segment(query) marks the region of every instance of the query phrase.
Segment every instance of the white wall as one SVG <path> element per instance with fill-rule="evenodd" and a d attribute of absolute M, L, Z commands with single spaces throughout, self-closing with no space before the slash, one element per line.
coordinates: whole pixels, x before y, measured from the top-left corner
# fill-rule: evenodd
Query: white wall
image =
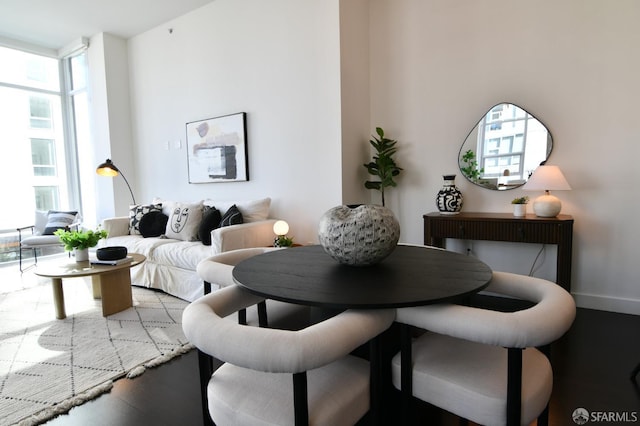
<path fill-rule="evenodd" d="M 548 126 L 554 139 L 554 148 L 548 163 L 560 166 L 574 190 L 557 194 L 563 201 L 563 212 L 575 217 L 572 290 L 579 305 L 640 314 L 640 291 L 636 268 L 638 231 L 634 220 L 640 201 L 635 195 L 640 176 L 637 162 L 639 147 L 637 122 L 640 64 L 637 48 L 640 38 L 640 3 L 630 0 L 611 2 L 592 0 L 517 2 L 506 0 L 474 1 L 424 0 L 371 0 L 371 50 L 377 53 L 371 61 L 371 121 L 383 123 L 393 137 L 400 140 L 399 164 L 406 169 L 394 208 L 399 213 L 403 240 L 422 243 L 422 214 L 436 210 L 434 198 L 442 183 L 442 174 L 458 172 L 457 183 L 465 197 L 464 211 L 510 212 L 510 199 L 526 194 L 520 190 L 497 192 L 474 186 L 461 177 L 456 165 L 458 151 L 469 130 L 493 104 L 510 101 L 524 107 Z M 527 274 L 539 248 L 497 243 L 473 243 L 473 251 L 494 268 Z M 554 268 L 555 251 L 547 253 L 542 276 Z"/>
<path fill-rule="evenodd" d="M 262 1 L 258 0 L 218 0 L 191 13 L 131 39 L 129 43 L 129 54 L 137 181 L 145 184 L 138 193 L 139 200 L 150 200 L 154 197 L 179 200 L 211 199 L 244 200 L 268 196 L 272 198 L 272 216 L 288 220 L 291 230 L 289 234 L 300 244 L 316 240 L 317 222 L 322 213 L 341 202 L 340 137 L 339 13 L 337 0 L 306 2 L 291 0 Z M 188 183 L 185 123 L 243 111 L 247 112 L 250 181 L 246 182 L 195 184 Z"/>
<path fill-rule="evenodd" d="M 396 188 L 389 191 L 388 204 L 400 219 L 403 242 L 422 243 L 422 215 L 436 209 L 434 200 L 444 174 L 457 173 L 457 152 L 470 129 L 492 104 L 511 101 L 527 109 L 550 128 L 555 144 L 549 163 L 560 166 L 574 190 L 560 194 L 565 212 L 574 216 L 573 292 L 579 305 L 640 314 L 640 292 L 634 266 L 638 232 L 632 219 L 640 204 L 634 190 L 639 181 L 636 108 L 640 93 L 639 28 L 640 4 L 633 0 L 606 2 L 598 0 L 515 2 L 508 0 L 372 0 L 366 1 L 218 0 L 198 10 L 129 40 L 129 54 L 135 170 L 139 201 L 157 196 L 174 199 L 247 199 L 272 196 L 274 216 L 288 220 L 297 242 L 314 242 L 318 218 L 330 207 L 360 197 L 376 197 L 361 190 L 360 164 L 370 158 L 366 143 L 376 126 L 383 127 L 389 137 L 399 140 L 398 164 L 405 169 Z M 242 183 L 188 185 L 184 123 L 242 111 L 247 112 L 251 181 Z M 540 247 L 473 242 L 473 252 L 496 269 L 527 273 Z M 510 200 L 523 191 L 493 192 L 458 179 L 467 211 L 511 212 Z M 553 279 L 555 250 L 550 246 L 536 275 Z"/>
<path fill-rule="evenodd" d="M 129 76 L 127 57 L 127 41 L 104 32 L 91 37 L 87 58 L 90 78 L 89 89 L 92 122 L 90 123 L 93 141 L 93 164 L 80 164 L 82 176 L 95 176 L 93 187 L 89 188 L 86 181 L 83 182 L 83 191 L 95 191 L 98 200 L 96 208 L 97 218 L 85 218 L 84 224 L 100 223 L 103 218 L 117 215 L 127 215 L 128 207 L 133 200 L 125 182 L 120 176 L 114 178 L 96 177 L 95 168 L 109 157 L 124 174 L 133 191 L 137 196 L 136 173 L 136 165 L 133 155 L 133 144 L 131 134 L 131 122 Z M 85 196 L 84 199 L 94 198 Z"/>

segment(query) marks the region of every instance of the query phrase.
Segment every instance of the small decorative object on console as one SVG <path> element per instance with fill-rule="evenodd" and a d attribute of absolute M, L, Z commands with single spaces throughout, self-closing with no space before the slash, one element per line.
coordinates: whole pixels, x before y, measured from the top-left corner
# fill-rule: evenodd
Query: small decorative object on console
<path fill-rule="evenodd" d="M 283 220 L 279 220 L 273 225 L 273 230 L 277 237 L 274 240 L 274 247 L 291 247 L 293 244 L 293 238 L 286 236 L 289 230 L 289 226 L 287 222 Z"/>
<path fill-rule="evenodd" d="M 526 216 L 526 206 L 529 200 L 529 196 L 522 196 L 524 197 L 519 197 L 512 200 L 511 203 L 513 206 L 513 215 L 516 217 L 522 217 Z"/>
<path fill-rule="evenodd" d="M 455 179 L 456 175 L 443 175 L 444 183 L 442 189 L 437 193 L 436 202 L 438 209 L 441 214 L 447 214 L 452 215 L 457 214 L 460 212 L 463 205 L 463 197 L 461 191 L 455 186 Z"/>
<path fill-rule="evenodd" d="M 392 211 L 383 206 L 375 205 L 368 205 L 348 206 L 344 205 L 335 207 L 326 212 L 320 220 L 319 229 L 319 240 L 326 253 L 340 263 L 355 266 L 371 265 L 380 262 L 396 248 L 400 233 L 400 226 Z"/>

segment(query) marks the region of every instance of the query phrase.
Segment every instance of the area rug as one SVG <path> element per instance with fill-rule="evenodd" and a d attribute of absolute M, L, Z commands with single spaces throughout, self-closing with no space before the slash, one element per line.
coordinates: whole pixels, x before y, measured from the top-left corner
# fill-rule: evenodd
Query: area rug
<path fill-rule="evenodd" d="M 56 320 L 51 285 L 44 285 L 0 295 L 0 425 L 33 425 L 40 424 L 110 390 L 115 379 L 138 376 L 148 368 L 161 364 L 192 349 L 182 332 L 181 317 L 187 302 L 156 291 L 134 287 L 133 291 L 134 307 L 107 317 L 102 317 L 100 301 L 92 299 L 91 284 L 81 279 L 74 279 L 63 282 L 67 319 Z"/>

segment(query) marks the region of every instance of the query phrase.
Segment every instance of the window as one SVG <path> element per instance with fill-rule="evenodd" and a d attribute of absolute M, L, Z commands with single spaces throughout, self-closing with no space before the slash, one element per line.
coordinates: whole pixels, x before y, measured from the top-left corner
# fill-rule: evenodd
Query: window
<path fill-rule="evenodd" d="M 75 146 L 74 140 L 65 134 L 65 106 L 59 59 L 25 52 L 0 46 L 0 144 L 0 178 L 4 183 L 2 193 L 3 199 L 11 200 L 11 204 L 20 208 L 0 209 L 0 230 L 9 230 L 33 224 L 35 209 L 80 209 Z"/>
<path fill-rule="evenodd" d="M 30 110 L 30 124 L 31 128 L 40 129 L 52 129 L 52 118 L 51 105 L 48 99 L 43 97 L 37 97 L 33 96 L 29 98 Z"/>
<path fill-rule="evenodd" d="M 31 146 L 33 170 L 34 176 L 56 176 L 55 147 L 55 141 L 51 139 L 35 139 L 31 139 Z"/>
<path fill-rule="evenodd" d="M 481 156 L 479 162 L 484 169 L 483 177 L 495 177 L 508 176 L 512 178 L 521 179 L 525 178 L 523 169 L 527 138 L 526 139 L 528 123 L 533 117 L 519 108 L 512 106 L 500 105 L 488 112 L 479 126 L 478 138 Z"/>

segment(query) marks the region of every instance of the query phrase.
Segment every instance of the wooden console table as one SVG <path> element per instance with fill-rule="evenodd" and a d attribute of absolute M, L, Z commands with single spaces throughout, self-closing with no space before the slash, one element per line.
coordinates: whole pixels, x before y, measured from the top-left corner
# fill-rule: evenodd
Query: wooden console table
<path fill-rule="evenodd" d="M 573 218 L 568 215 L 559 215 L 553 218 L 543 218 L 530 214 L 524 217 L 516 217 L 509 213 L 485 213 L 463 212 L 456 215 L 444 215 L 436 212 L 424 215 L 424 244 L 444 248 L 444 238 L 495 241 L 547 244 L 557 244 L 556 277 L 556 283 L 570 292 L 571 283 Z"/>

